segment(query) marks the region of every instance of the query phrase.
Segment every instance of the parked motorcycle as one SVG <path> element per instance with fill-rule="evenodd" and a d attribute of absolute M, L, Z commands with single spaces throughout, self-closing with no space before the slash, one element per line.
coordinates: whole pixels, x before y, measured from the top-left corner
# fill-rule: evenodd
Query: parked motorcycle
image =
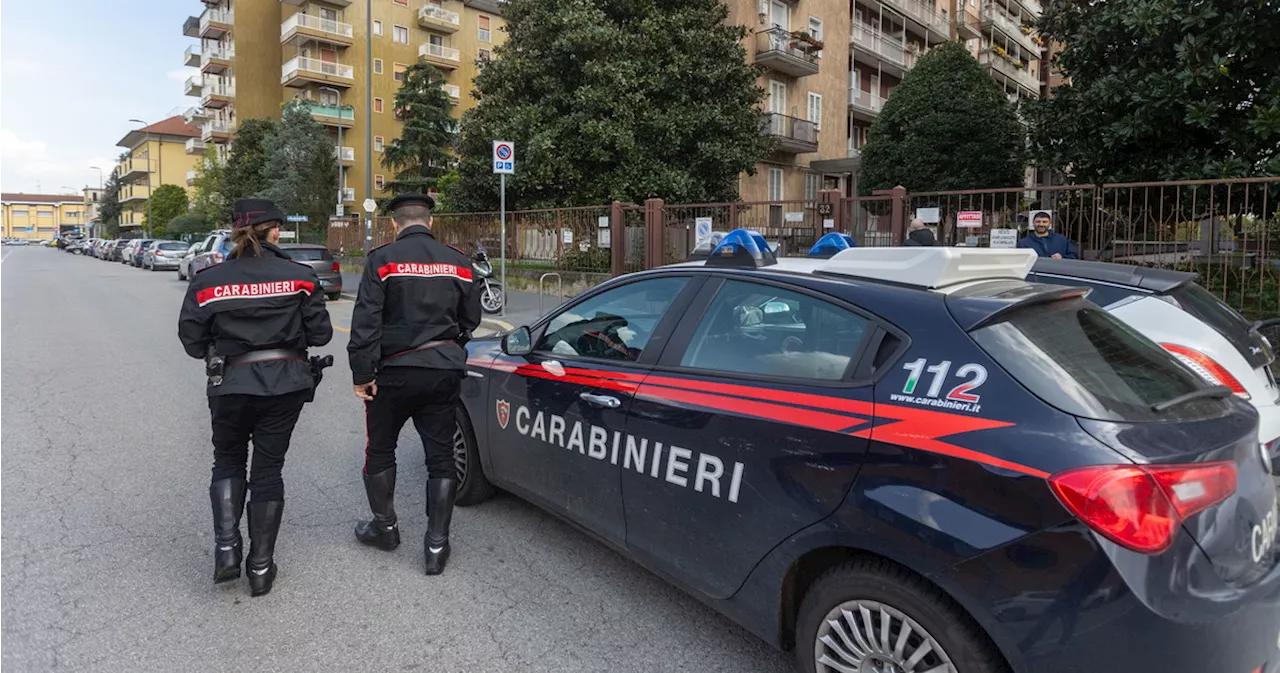
<path fill-rule="evenodd" d="M 481 297 L 481 307 L 484 312 L 490 314 L 497 314 L 502 310 L 505 299 L 505 294 L 501 283 L 494 279 L 492 265 L 483 246 L 477 244 L 477 249 L 472 258 L 476 281 L 483 283 L 483 291 Z"/>

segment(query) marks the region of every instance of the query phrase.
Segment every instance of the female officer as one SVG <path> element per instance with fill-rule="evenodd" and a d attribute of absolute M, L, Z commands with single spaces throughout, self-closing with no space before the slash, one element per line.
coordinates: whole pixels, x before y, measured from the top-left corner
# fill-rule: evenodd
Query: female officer
<path fill-rule="evenodd" d="M 199 272 L 193 279 L 180 312 L 178 335 L 189 356 L 206 359 L 209 382 L 207 390 L 212 420 L 214 459 L 210 489 L 215 535 L 215 584 L 240 577 L 241 550 L 240 519 L 244 505 L 249 441 L 253 441 L 253 459 L 248 481 L 250 547 L 246 571 L 253 597 L 269 593 L 278 570 L 272 557 L 283 510 L 284 491 L 281 471 L 292 432 L 304 404 L 312 393 L 313 379 L 305 348 L 326 345 L 333 335 L 323 291 L 313 268 L 291 261 L 277 246 L 280 226 L 286 217 L 271 201 L 245 198 L 234 203 L 233 250 L 226 261 Z"/>

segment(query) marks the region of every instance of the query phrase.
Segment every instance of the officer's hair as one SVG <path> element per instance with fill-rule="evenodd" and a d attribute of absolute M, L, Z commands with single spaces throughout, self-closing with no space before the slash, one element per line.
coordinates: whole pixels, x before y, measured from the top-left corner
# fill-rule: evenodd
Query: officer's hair
<path fill-rule="evenodd" d="M 265 240 L 270 230 L 279 227 L 279 223 L 273 221 L 246 227 L 235 228 L 232 232 L 230 238 L 235 247 L 234 253 L 237 257 L 260 256 L 262 251 L 261 242 Z"/>
<path fill-rule="evenodd" d="M 431 213 L 430 209 L 423 205 L 419 204 L 407 204 L 394 209 L 392 216 L 397 224 L 401 228 L 414 225 L 421 225 L 425 226 L 429 224 Z"/>

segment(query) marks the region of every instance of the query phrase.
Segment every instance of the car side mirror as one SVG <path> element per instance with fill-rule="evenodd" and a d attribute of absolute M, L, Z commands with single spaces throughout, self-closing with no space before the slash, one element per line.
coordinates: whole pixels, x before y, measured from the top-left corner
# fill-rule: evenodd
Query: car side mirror
<path fill-rule="evenodd" d="M 526 355 L 532 352 L 531 334 L 530 329 L 526 326 L 522 326 L 502 336 L 501 348 L 504 354 L 514 356 Z"/>

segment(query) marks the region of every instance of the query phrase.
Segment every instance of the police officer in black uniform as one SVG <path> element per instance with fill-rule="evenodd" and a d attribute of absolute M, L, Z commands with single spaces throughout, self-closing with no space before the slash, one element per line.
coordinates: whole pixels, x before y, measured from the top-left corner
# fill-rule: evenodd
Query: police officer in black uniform
<path fill-rule="evenodd" d="M 373 518 L 355 527 L 359 542 L 393 551 L 401 542 L 393 502 L 396 473 L 395 451 L 399 434 L 406 421 L 412 418 L 424 444 L 428 473 L 427 498 L 428 530 L 425 537 L 425 569 L 428 576 L 442 573 L 449 555 L 449 527 L 458 481 L 452 446 L 457 425 L 455 411 L 467 356 L 463 345 L 481 321 L 480 284 L 473 282 L 471 261 L 465 254 L 436 240 L 430 229 L 433 198 L 419 194 L 403 194 L 388 203 L 397 232 L 396 240 L 369 252 L 353 314 L 348 350 L 356 395 L 366 402 L 367 445 L 363 477 Z"/>
<path fill-rule="evenodd" d="M 278 570 L 272 557 L 283 511 L 284 491 L 281 472 L 293 429 L 316 381 L 304 349 L 329 343 L 333 332 L 320 283 L 313 269 L 292 261 L 276 246 L 284 215 L 270 200 L 241 199 L 234 206 L 235 221 L 231 239 L 235 247 L 226 261 L 197 273 L 189 288 L 179 318 L 178 335 L 189 356 L 206 359 L 214 454 L 210 491 L 215 533 L 215 583 L 237 579 L 242 571 L 240 521 L 247 485 L 250 495 L 248 519 L 251 545 L 246 566 L 252 596 L 269 593 Z M 246 466 L 250 438 L 253 442 L 253 462 L 246 485 Z"/>

